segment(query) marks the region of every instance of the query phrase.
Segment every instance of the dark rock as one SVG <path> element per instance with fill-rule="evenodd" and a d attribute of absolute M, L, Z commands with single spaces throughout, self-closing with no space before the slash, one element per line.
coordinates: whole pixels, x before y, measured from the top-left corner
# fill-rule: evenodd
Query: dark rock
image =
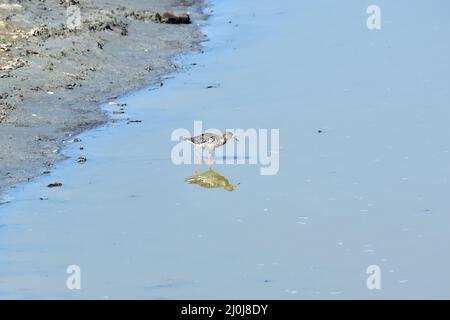
<path fill-rule="evenodd" d="M 56 182 L 55 183 L 51 183 L 48 185 L 46 186 L 49 188 L 53 188 L 62 187 L 63 185 L 62 183 Z"/>
<path fill-rule="evenodd" d="M 77 163 L 82 164 L 86 163 L 87 162 L 87 158 L 85 157 L 78 157 L 77 159 Z"/>
<path fill-rule="evenodd" d="M 184 14 L 176 15 L 173 13 L 169 12 L 165 12 L 159 19 L 161 23 L 176 24 L 190 24 L 191 22 L 190 16 L 188 14 Z"/>

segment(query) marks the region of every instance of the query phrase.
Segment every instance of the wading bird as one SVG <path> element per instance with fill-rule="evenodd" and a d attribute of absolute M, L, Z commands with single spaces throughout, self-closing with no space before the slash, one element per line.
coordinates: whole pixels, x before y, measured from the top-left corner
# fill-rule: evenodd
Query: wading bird
<path fill-rule="evenodd" d="M 208 150 L 209 154 L 208 159 L 208 163 L 211 164 L 211 160 L 212 152 L 217 148 L 226 144 L 228 140 L 235 139 L 237 142 L 238 140 L 234 134 L 235 133 L 229 132 L 225 132 L 224 134 L 220 135 L 221 134 L 206 133 L 193 137 L 185 138 L 184 140 L 198 148 Z M 201 163 L 201 156 L 199 159 L 199 163 Z"/>

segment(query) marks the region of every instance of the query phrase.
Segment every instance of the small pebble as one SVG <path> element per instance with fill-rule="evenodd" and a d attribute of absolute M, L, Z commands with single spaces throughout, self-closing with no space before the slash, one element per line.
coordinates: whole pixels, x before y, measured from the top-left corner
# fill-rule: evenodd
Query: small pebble
<path fill-rule="evenodd" d="M 87 162 L 87 158 L 83 157 L 78 157 L 77 159 L 77 163 L 82 164 L 86 163 Z"/>
<path fill-rule="evenodd" d="M 63 186 L 63 184 L 58 182 L 54 182 L 56 183 L 51 183 L 47 185 L 48 188 L 52 188 L 61 187 Z"/>

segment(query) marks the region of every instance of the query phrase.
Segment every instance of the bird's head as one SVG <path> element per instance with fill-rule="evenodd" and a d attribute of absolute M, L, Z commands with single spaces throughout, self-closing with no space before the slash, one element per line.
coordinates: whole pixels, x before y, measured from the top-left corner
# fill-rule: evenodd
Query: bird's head
<path fill-rule="evenodd" d="M 234 140 L 239 141 L 235 135 L 234 133 L 228 131 L 224 133 L 223 136 L 226 142 L 227 141 L 232 139 L 236 139 Z"/>

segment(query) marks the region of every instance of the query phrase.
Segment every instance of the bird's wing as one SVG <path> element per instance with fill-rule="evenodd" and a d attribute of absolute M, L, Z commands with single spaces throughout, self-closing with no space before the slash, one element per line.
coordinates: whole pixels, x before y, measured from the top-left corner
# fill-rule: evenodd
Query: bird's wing
<path fill-rule="evenodd" d="M 214 140 L 214 134 L 210 133 L 203 133 L 203 134 L 193 137 L 189 139 L 192 143 L 200 145 L 205 143 L 210 142 Z"/>

